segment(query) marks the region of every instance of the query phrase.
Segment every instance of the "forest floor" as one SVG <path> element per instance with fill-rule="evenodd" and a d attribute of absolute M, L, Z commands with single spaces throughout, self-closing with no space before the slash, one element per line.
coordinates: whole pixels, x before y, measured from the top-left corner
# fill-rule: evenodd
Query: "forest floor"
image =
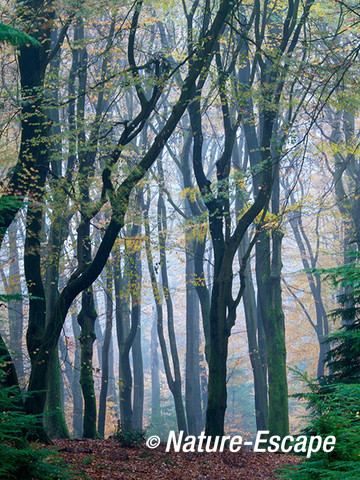
<path fill-rule="evenodd" d="M 94 480 L 115 480 L 119 479 L 134 480 L 189 480 L 193 479 L 202 480 L 273 480 L 277 478 L 276 470 L 286 464 L 298 464 L 301 460 L 295 456 L 270 453 L 255 453 L 251 450 L 243 449 L 237 453 L 232 453 L 228 451 L 213 453 L 187 453 L 165 452 L 166 444 L 161 444 L 157 449 L 151 450 L 145 446 L 130 448 L 124 448 L 116 441 L 112 439 L 102 440 L 84 440 L 54 440 L 55 448 L 67 466 L 76 472 L 75 479 Z"/>

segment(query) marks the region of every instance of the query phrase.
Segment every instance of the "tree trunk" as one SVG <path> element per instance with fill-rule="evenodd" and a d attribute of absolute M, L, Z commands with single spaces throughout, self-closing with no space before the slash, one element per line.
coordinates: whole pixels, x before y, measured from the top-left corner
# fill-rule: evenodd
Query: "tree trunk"
<path fill-rule="evenodd" d="M 162 285 L 167 311 L 167 320 L 170 349 L 174 372 L 174 378 L 171 391 L 173 393 L 179 430 L 187 434 L 187 426 L 184 407 L 182 397 L 182 387 L 180 366 L 176 342 L 176 338 L 174 326 L 174 319 L 172 298 L 169 286 L 167 265 L 166 246 L 167 229 L 166 212 L 165 204 L 160 186 L 158 202 L 158 228 L 160 259 L 160 264 Z M 158 162 L 159 176 L 163 186 L 164 177 L 161 162 Z M 159 329 L 160 322 L 157 324 Z"/>
<path fill-rule="evenodd" d="M 106 320 L 105 333 L 102 347 L 101 356 L 102 361 L 101 366 L 102 373 L 101 380 L 101 387 L 99 399 L 98 433 L 103 437 L 105 433 L 106 413 L 106 407 L 108 391 L 109 377 L 109 351 L 112 332 L 112 319 L 113 311 L 112 288 L 112 278 L 110 274 L 110 267 L 107 267 L 106 272 Z"/>
<path fill-rule="evenodd" d="M 163 328 L 163 310 L 161 294 L 156 278 L 151 249 L 149 218 L 149 213 L 150 199 L 143 208 L 144 214 L 145 236 L 145 243 L 148 266 L 156 308 L 157 328 L 158 336 L 167 382 L 174 399 L 177 422 L 179 431 L 183 431 L 187 434 L 187 428 L 181 390 L 181 379 L 175 338 L 172 321 L 172 304 L 168 289 L 165 248 L 166 228 L 162 223 L 164 211 L 160 203 L 160 212 L 158 207 L 158 227 L 161 253 L 160 257 L 162 272 L 164 294 L 168 296 L 167 300 L 168 312 L 168 326 L 171 348 L 170 348 L 175 375 L 173 379 Z"/>
<path fill-rule="evenodd" d="M 159 360 L 157 348 L 157 317 L 155 312 L 154 318 L 151 331 L 151 423 L 155 430 L 161 425 L 161 417 L 160 394 L 159 364 Z"/>
<path fill-rule="evenodd" d="M 141 236 L 141 230 L 140 219 L 136 219 L 136 223 L 134 223 L 131 231 L 131 235 L 133 243 L 129 260 L 130 262 L 131 305 L 131 323 L 132 327 L 136 325 L 136 333 L 131 347 L 133 364 L 133 377 L 134 381 L 133 390 L 133 429 L 142 430 L 143 420 L 144 394 L 144 379 L 143 364 L 141 344 L 141 299 L 142 277 L 141 248 L 142 243 Z M 138 190 L 136 198 L 136 207 L 142 205 L 142 191 Z"/>
<path fill-rule="evenodd" d="M 23 43 L 18 47 L 18 62 L 20 75 L 21 93 L 21 136 L 18 162 L 13 169 L 8 183 L 2 190 L 0 209 L 0 246 L 7 230 L 21 206 L 26 195 L 29 195 L 29 205 L 33 201 L 40 200 L 47 170 L 47 163 L 49 122 L 44 111 L 44 78 L 51 48 L 51 36 L 54 14 L 54 9 L 46 9 L 44 1 L 25 0 L 17 10 L 18 17 L 24 30 L 39 42 L 35 45 L 29 42 Z M 40 10 L 43 14 L 39 15 Z"/>
<path fill-rule="evenodd" d="M 10 335 L 9 342 L 9 346 L 12 354 L 15 367 L 20 383 L 24 382 L 24 369 L 22 347 L 23 325 L 23 303 L 21 298 L 17 299 L 10 299 L 8 306 L 9 330 Z M 9 284 L 8 293 L 11 295 L 21 296 L 21 285 L 19 265 L 19 255 L 17 245 L 17 220 L 15 220 L 10 227 L 8 231 L 9 239 L 9 258 L 10 262 L 9 269 Z"/>
<path fill-rule="evenodd" d="M 44 423 L 45 429 L 50 438 L 70 438 L 64 416 L 62 395 L 61 388 L 61 372 L 59 360 L 59 348 L 56 349 L 52 360 L 51 371 L 47 388 L 47 396 L 45 408 L 45 416 Z M 51 225 L 47 249 L 47 259 L 45 284 L 46 312 L 46 326 L 50 318 L 50 314 L 55 307 L 58 294 L 59 274 L 59 262 L 63 239 L 62 234 L 62 216 L 55 215 Z"/>
<path fill-rule="evenodd" d="M 211 300 L 210 320 L 209 369 L 208 392 L 208 399 L 206 415 L 206 425 L 205 434 L 211 436 L 224 435 L 224 425 L 225 413 L 227 405 L 227 387 L 226 385 L 227 371 L 228 340 L 230 331 L 227 325 L 227 316 L 226 314 L 230 274 L 227 278 L 219 279 L 217 275 L 214 278 Z M 229 265 L 229 272 L 231 272 L 231 265 Z"/>
<path fill-rule="evenodd" d="M 93 366 L 92 362 L 93 356 L 93 344 L 96 338 L 94 330 L 94 326 L 97 316 L 94 306 L 93 293 L 92 286 L 83 292 L 82 297 L 82 307 L 78 317 L 78 322 L 81 328 L 80 340 L 81 350 L 81 361 L 80 380 L 84 401 L 83 432 L 83 438 L 98 438 L 98 433 L 96 429 L 96 400 L 93 376 Z"/>
<path fill-rule="evenodd" d="M 266 375 L 266 369 L 263 368 L 263 361 L 260 349 L 260 343 L 257 338 L 259 325 L 258 324 L 258 310 L 256 305 L 254 285 L 253 284 L 250 266 L 248 263 L 245 270 L 245 286 L 243 299 L 247 334 L 250 360 L 253 372 L 255 401 L 255 413 L 257 430 L 265 430 L 267 426 L 268 412 L 268 397 Z M 241 251 L 241 259 L 245 252 Z"/>
<path fill-rule="evenodd" d="M 79 340 L 81 332 L 77 320 L 77 315 L 73 312 L 71 316 L 72 318 L 72 324 L 75 341 L 75 354 L 73 375 L 72 382 L 73 406 L 73 436 L 79 438 L 82 436 L 83 401 L 81 390 L 80 381 L 81 358 L 80 353 L 80 342 Z"/>
<path fill-rule="evenodd" d="M 129 320 L 130 314 L 129 310 L 130 294 L 130 274 L 129 257 L 125 255 L 123 274 L 121 272 L 120 257 L 117 252 L 115 256 L 114 277 L 116 305 L 116 318 L 117 336 L 119 352 L 119 399 L 120 405 L 121 427 L 124 431 L 129 431 L 133 429 L 132 391 L 132 378 L 129 355 L 133 337 L 129 345 L 130 330 Z M 136 330 L 133 333 L 135 337 Z"/>
<path fill-rule="evenodd" d="M 64 416 L 60 385 L 60 377 L 61 373 L 58 350 L 56 351 L 53 358 L 51 369 L 51 373 L 48 385 L 47 396 L 44 419 L 44 427 L 46 432 L 51 439 L 59 439 L 70 438 L 70 437 Z"/>
<path fill-rule="evenodd" d="M 187 233 L 186 252 L 186 366 L 185 395 L 186 415 L 189 435 L 199 436 L 202 428 L 202 414 L 201 405 L 200 382 L 199 353 L 199 339 L 200 335 L 199 326 L 199 307 L 198 300 L 195 288 L 194 261 L 194 245 L 191 239 L 192 235 L 192 231 Z"/>
<path fill-rule="evenodd" d="M 114 354 L 114 347 L 113 336 L 110 341 L 109 356 L 109 391 L 108 396 L 111 400 L 113 404 L 111 408 L 115 411 L 114 412 L 118 413 L 118 404 L 117 391 L 116 386 L 117 382 L 115 382 L 115 374 L 114 367 L 115 363 Z"/>
<path fill-rule="evenodd" d="M 276 226 L 271 235 L 263 229 L 256 244 L 256 274 L 261 312 L 266 337 L 269 395 L 269 409 L 268 424 L 269 436 L 278 435 L 283 438 L 289 431 L 288 400 L 285 335 L 284 314 L 282 309 L 281 276 L 281 243 L 283 235 Z M 277 176 L 273 194 L 272 211 L 275 215 L 279 213 L 279 181 Z M 270 243 L 272 240 L 272 252 Z"/>
<path fill-rule="evenodd" d="M 133 404 L 133 427 L 138 430 L 142 430 L 143 426 L 143 418 L 144 396 L 144 385 L 143 366 L 141 344 L 141 328 L 138 328 L 132 347 L 133 364 L 134 374 Z M 140 305 L 136 308 L 140 311 Z M 140 316 L 140 312 L 135 314 Z"/>

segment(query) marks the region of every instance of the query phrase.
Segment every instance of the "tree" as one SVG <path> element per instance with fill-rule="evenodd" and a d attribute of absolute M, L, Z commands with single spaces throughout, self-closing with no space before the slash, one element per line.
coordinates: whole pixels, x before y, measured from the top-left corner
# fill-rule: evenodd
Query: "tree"
<path fill-rule="evenodd" d="M 105 201 L 109 200 L 112 212 L 110 221 L 105 229 L 102 240 L 93 259 L 88 264 L 80 254 L 78 267 L 60 293 L 57 300 L 54 310 L 41 338 L 37 352 L 32 367 L 29 384 L 29 391 L 33 392 L 32 396 L 26 399 L 25 404 L 27 412 L 42 413 L 45 399 L 43 392 L 49 378 L 51 360 L 67 313 L 76 296 L 90 287 L 102 270 L 105 264 L 119 232 L 123 226 L 129 200 L 132 189 L 144 176 L 154 162 L 182 116 L 190 100 L 189 92 L 208 60 L 212 56 L 216 42 L 226 19 L 233 6 L 226 2 L 221 2 L 213 21 L 204 37 L 204 41 L 199 45 L 183 84 L 180 94 L 169 115 L 164 126 L 138 164 L 134 166 L 128 176 L 116 188 L 111 179 L 112 171 L 122 152 L 123 147 L 138 134 L 156 103 L 164 86 L 164 82 L 168 78 L 169 72 L 159 61 L 153 60 L 157 80 L 152 90 L 151 96 L 148 100 L 138 82 L 138 72 L 134 56 L 134 43 L 142 2 L 136 2 L 129 38 L 128 53 L 130 69 L 135 81 L 141 107 L 140 113 L 130 122 L 126 124 L 115 148 L 112 152 L 102 174 L 103 188 L 100 202 L 91 213 L 84 215 L 80 228 L 86 227 Z"/>
<path fill-rule="evenodd" d="M 149 217 L 150 198 L 149 196 L 143 207 L 144 214 L 145 240 L 145 246 L 149 272 L 156 309 L 157 331 L 167 382 L 174 399 L 177 422 L 179 431 L 187 432 L 187 426 L 184 407 L 182 397 L 180 364 L 177 347 L 174 326 L 174 322 L 173 305 L 169 286 L 166 251 L 167 226 L 166 217 L 166 209 L 163 194 L 163 187 L 160 186 L 157 208 L 157 224 L 159 243 L 160 263 L 162 287 L 162 292 L 156 278 L 154 263 L 151 248 L 151 243 Z M 166 305 L 167 321 L 170 345 L 170 356 L 168 352 L 165 339 L 163 322 L 164 314 L 163 304 L 164 300 Z M 162 166 L 158 161 L 158 169 L 163 182 Z M 171 362 L 173 367 L 173 374 L 171 367 Z"/>
<path fill-rule="evenodd" d="M 284 18 L 282 30 L 279 16 L 269 16 L 267 37 L 260 29 L 260 4 L 256 4 L 252 14 L 248 18 L 241 12 L 239 19 L 229 31 L 229 38 L 236 42 L 232 54 L 225 65 L 224 54 L 218 53 L 216 59 L 224 134 L 224 148 L 216 163 L 216 177 L 214 182 L 205 174 L 202 153 L 203 136 L 201 121 L 201 99 L 205 81 L 201 76 L 192 93 L 193 101 L 189 106 L 189 114 L 194 137 L 193 142 L 193 167 L 197 183 L 209 214 L 209 227 L 214 253 L 214 274 L 210 308 L 209 375 L 209 392 L 207 410 L 206 429 L 207 435 L 223 435 L 226 404 L 226 364 L 228 341 L 236 316 L 236 308 L 240 301 L 244 287 L 243 282 L 234 300 L 233 296 L 233 260 L 241 241 L 253 221 L 259 216 L 256 236 L 251 241 L 242 262 L 244 266 L 257 237 L 266 250 L 261 253 L 257 242 L 258 257 L 267 262 L 258 279 L 259 292 L 263 292 L 260 302 L 266 337 L 269 374 L 269 429 L 272 434 L 286 435 L 288 428 L 286 367 L 286 358 L 283 315 L 281 309 L 280 271 L 281 267 L 281 235 L 279 231 L 273 231 L 273 253 L 272 271 L 276 273 L 277 284 L 271 280 L 269 240 L 263 228 L 263 220 L 270 201 L 274 180 L 275 188 L 272 203 L 274 215 L 279 213 L 278 174 L 281 143 L 276 135 L 278 111 L 274 106 L 279 106 L 290 58 L 296 46 L 313 1 L 307 1 L 298 20 L 298 2 L 289 4 L 283 11 Z M 237 116 L 232 113 L 226 93 L 226 85 L 232 77 L 237 58 L 251 28 L 254 28 L 254 39 L 256 47 L 255 65 L 260 69 L 259 79 L 262 97 L 260 102 L 261 138 L 251 135 L 255 129 L 245 129 L 246 124 L 251 126 L 253 115 L 249 112 L 248 91 L 252 84 L 254 77 L 250 69 L 243 68 L 237 88 L 237 97 L 240 105 Z M 241 121 L 244 125 L 253 178 L 254 201 L 240 217 L 232 221 L 230 210 L 230 178 L 232 153 L 237 130 Z M 244 108 L 249 117 L 243 119 Z M 283 68 L 279 68 L 282 60 L 286 63 Z M 262 59 L 261 51 L 267 52 Z"/>

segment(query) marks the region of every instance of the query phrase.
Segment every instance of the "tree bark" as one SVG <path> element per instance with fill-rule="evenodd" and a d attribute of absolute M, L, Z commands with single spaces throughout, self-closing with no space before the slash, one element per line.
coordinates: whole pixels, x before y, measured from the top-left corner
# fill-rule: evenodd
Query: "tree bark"
<path fill-rule="evenodd" d="M 263 357 L 261 354 L 260 342 L 258 340 L 258 333 L 259 329 L 258 320 L 258 311 L 256 303 L 255 291 L 253 283 L 250 265 L 247 264 L 245 270 L 245 286 L 243 298 L 248 343 L 250 360 L 253 372 L 255 401 L 255 413 L 257 430 L 266 430 L 268 417 L 268 401 L 267 380 L 266 375 L 267 369 L 263 367 Z M 244 256 L 247 246 L 240 244 L 240 258 Z"/>
<path fill-rule="evenodd" d="M 256 244 L 256 274 L 259 296 L 259 301 L 266 339 L 269 394 L 269 407 L 268 424 L 269 436 L 276 435 L 283 437 L 287 435 L 289 431 L 288 398 L 286 362 L 286 352 L 284 315 L 282 307 L 281 280 L 281 243 L 283 235 L 278 227 L 273 227 L 271 233 L 263 229 Z M 274 215 L 279 215 L 279 179 L 277 175 L 273 194 L 272 211 Z"/>
<path fill-rule="evenodd" d="M 168 295 L 167 301 L 168 321 L 168 327 L 171 346 L 170 350 L 173 363 L 174 377 L 172 373 L 163 328 L 163 308 L 161 294 L 156 278 L 151 248 L 149 217 L 149 211 L 150 201 L 149 199 L 143 209 L 144 214 L 145 236 L 145 245 L 149 272 L 156 309 L 157 327 L 158 337 L 163 360 L 166 378 L 170 390 L 173 396 L 178 426 L 179 431 L 187 432 L 187 427 L 181 391 L 181 380 L 179 362 L 177 355 L 176 341 L 172 321 L 172 304 L 169 300 L 169 291 L 167 279 L 166 254 L 165 253 L 166 225 L 164 226 L 162 217 L 164 213 L 162 204 L 158 202 L 158 227 L 160 246 L 160 255 L 161 271 L 163 282 L 163 291 L 164 295 Z"/>
<path fill-rule="evenodd" d="M 106 267 L 106 318 L 105 331 L 101 353 L 101 369 L 102 373 L 101 378 L 101 387 L 99 399 L 98 431 L 103 438 L 105 433 L 106 413 L 106 406 L 108 393 L 109 377 L 109 353 L 112 330 L 113 301 L 112 290 L 112 277 L 110 273 L 110 267 Z"/>
<path fill-rule="evenodd" d="M 159 365 L 159 360 L 157 348 L 157 317 L 155 312 L 154 318 L 151 330 L 151 423 L 155 430 L 160 427 L 161 423 L 161 415 L 160 392 Z"/>
<path fill-rule="evenodd" d="M 21 131 L 20 148 L 18 161 L 9 179 L 8 183 L 2 192 L 0 207 L 0 245 L 7 230 L 21 206 L 26 195 L 31 191 L 29 199 L 35 201 L 40 199 L 47 166 L 47 140 L 49 132 L 49 122 L 44 109 L 44 83 L 45 71 L 48 63 L 51 44 L 51 33 L 54 15 L 54 11 L 47 7 L 46 3 L 42 0 L 36 2 L 32 0 L 25 0 L 17 11 L 27 33 L 37 40 L 38 44 L 27 43 L 20 45 L 18 58 L 20 75 L 21 93 Z"/>
<path fill-rule="evenodd" d="M 195 255 L 193 242 L 191 241 L 192 231 L 187 232 L 186 251 L 186 366 L 185 389 L 185 397 L 186 413 L 189 435 L 193 435 L 198 436 L 202 429 L 202 416 L 200 386 L 199 347 L 200 330 L 199 329 L 199 305 L 195 287 L 194 256 Z"/>
<path fill-rule="evenodd" d="M 80 342 L 79 340 L 81 332 L 79 325 L 77 321 L 77 316 L 75 312 L 71 313 L 72 321 L 72 325 L 75 341 L 75 351 L 74 368 L 72 382 L 73 406 L 73 436 L 79 438 L 82 436 L 82 432 L 83 402 L 81 389 L 80 382 L 80 371 L 81 365 L 80 346 Z"/>
<path fill-rule="evenodd" d="M 65 421 L 60 386 L 60 378 L 61 372 L 58 351 L 55 351 L 52 362 L 50 379 L 48 385 L 44 419 L 44 427 L 47 434 L 51 439 L 59 439 L 70 438 L 67 426 Z"/>
<path fill-rule="evenodd" d="M 93 293 L 92 287 L 90 287 L 82 293 L 82 307 L 78 317 L 78 322 L 81 328 L 80 338 L 79 338 L 81 349 L 81 356 L 80 383 L 82 390 L 84 402 L 83 429 L 83 438 L 98 438 L 98 433 L 96 429 L 96 400 L 93 376 L 93 344 L 95 340 L 94 324 L 97 318 L 97 314 L 94 306 Z"/>
<path fill-rule="evenodd" d="M 23 303 L 21 298 L 16 299 L 10 299 L 8 305 L 9 333 L 10 333 L 9 344 L 10 350 L 12 353 L 15 367 L 20 383 L 24 383 L 24 363 L 22 349 L 23 323 Z M 21 284 L 19 264 L 19 254 L 17 244 L 17 220 L 15 220 L 10 227 L 8 231 L 9 237 L 9 257 L 10 263 L 9 270 L 8 293 L 11 295 L 21 296 Z"/>

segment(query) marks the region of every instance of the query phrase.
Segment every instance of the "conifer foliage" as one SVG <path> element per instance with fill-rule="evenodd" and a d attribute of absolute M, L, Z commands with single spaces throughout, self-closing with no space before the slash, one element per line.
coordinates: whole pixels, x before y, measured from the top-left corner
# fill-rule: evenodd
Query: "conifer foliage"
<path fill-rule="evenodd" d="M 294 480 L 332 479 L 353 480 L 360 478 L 360 424 L 359 420 L 360 412 L 360 280 L 359 257 L 358 253 L 354 253 L 351 262 L 335 268 L 321 271 L 331 279 L 336 287 L 340 287 L 343 293 L 338 296 L 339 307 L 334 310 L 331 315 L 334 320 L 339 319 L 342 326 L 325 340 L 332 346 L 326 357 L 326 365 L 329 371 L 326 375 L 315 381 L 309 380 L 306 375 L 302 375 L 307 384 L 307 393 L 296 395 L 307 402 L 310 422 L 304 432 L 310 436 L 319 435 L 323 438 L 332 435 L 336 437 L 336 447 L 331 453 L 317 452 L 310 459 L 299 466 L 291 467 L 284 478 Z"/>

